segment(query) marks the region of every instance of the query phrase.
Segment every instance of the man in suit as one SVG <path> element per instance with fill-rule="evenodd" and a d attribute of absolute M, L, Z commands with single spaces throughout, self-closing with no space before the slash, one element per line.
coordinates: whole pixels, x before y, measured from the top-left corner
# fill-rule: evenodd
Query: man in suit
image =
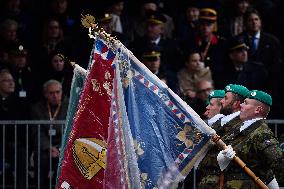
<path fill-rule="evenodd" d="M 242 122 L 239 128 L 234 131 L 231 135 L 227 135 L 225 143 L 230 144 L 226 149 L 221 151 L 217 156 L 217 160 L 221 170 L 225 172 L 225 182 L 224 184 L 225 188 L 237 188 L 244 189 L 251 188 L 249 189 L 259 188 L 255 184 L 241 168 L 230 162 L 232 160 L 236 153 L 257 176 L 267 185 L 269 189 L 278 189 L 279 187 L 277 182 L 278 178 L 282 183 L 283 179 L 280 175 L 283 170 L 283 155 L 281 150 L 278 145 L 278 142 L 274 135 L 268 126 L 265 120 L 269 112 L 272 105 L 272 99 L 270 95 L 262 91 L 252 90 L 248 96 L 241 105 L 240 118 Z"/>
<path fill-rule="evenodd" d="M 281 103 L 276 103 L 270 115 L 272 117 L 276 117 L 281 115 L 281 110 L 283 108 L 279 105 L 283 103 L 282 90 L 284 90 L 282 86 L 283 80 L 281 76 L 283 70 L 282 49 L 280 42 L 276 37 L 268 33 L 262 32 L 262 21 L 259 13 L 256 9 L 251 9 L 245 13 L 244 17 L 244 21 L 246 28 L 244 32 L 240 34 L 244 39 L 247 46 L 249 46 L 248 56 L 248 60 L 257 62 L 262 63 L 267 70 L 269 79 L 268 80 L 268 87 L 267 91 L 271 94 L 274 100 Z M 265 88 L 261 90 L 266 90 Z"/>
<path fill-rule="evenodd" d="M 235 83 L 243 85 L 249 88 L 255 88 L 264 90 L 267 89 L 268 85 L 268 72 L 266 68 L 263 64 L 262 62 L 258 62 L 250 60 L 248 60 L 248 54 L 249 48 L 245 43 L 244 39 L 242 36 L 238 36 L 231 39 L 228 44 L 228 53 L 230 60 L 227 65 L 228 65 L 228 69 L 224 72 L 223 77 L 228 79 L 223 79 L 227 82 L 231 83 Z"/>

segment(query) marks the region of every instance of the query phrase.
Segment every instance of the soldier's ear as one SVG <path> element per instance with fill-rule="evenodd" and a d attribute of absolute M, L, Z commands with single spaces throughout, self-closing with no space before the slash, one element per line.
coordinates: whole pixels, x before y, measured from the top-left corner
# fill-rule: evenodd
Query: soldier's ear
<path fill-rule="evenodd" d="M 240 108 L 240 106 L 241 102 L 238 100 L 237 100 L 233 103 L 234 109 L 236 109 Z"/>
<path fill-rule="evenodd" d="M 255 110 L 255 113 L 258 114 L 262 114 L 262 113 L 264 110 L 262 106 L 257 106 Z"/>

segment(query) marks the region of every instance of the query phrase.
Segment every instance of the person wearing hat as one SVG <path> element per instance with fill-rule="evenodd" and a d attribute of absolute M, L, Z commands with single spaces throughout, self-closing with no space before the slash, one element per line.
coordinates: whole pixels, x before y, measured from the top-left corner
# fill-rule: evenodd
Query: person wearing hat
<path fill-rule="evenodd" d="M 220 101 L 222 105 L 220 113 L 225 115 L 211 126 L 226 144 L 227 138 L 233 132 L 239 128 L 242 122 L 239 117 L 241 108 L 240 106 L 244 101 L 244 99 L 248 96 L 250 91 L 245 87 L 241 85 L 233 84 L 229 84 L 224 88 L 225 93 L 224 97 Z M 201 176 L 201 180 L 198 185 L 198 188 L 204 189 L 208 189 L 213 188 L 211 189 L 219 188 L 224 183 L 223 178 L 224 174 L 219 168 L 218 163 L 216 158 L 219 151 L 216 146 L 212 145 L 212 146 L 200 164 L 199 171 Z"/>
<path fill-rule="evenodd" d="M 197 26 L 197 31 L 195 35 L 193 40 L 181 42 L 182 47 L 183 51 L 190 51 L 195 48 L 199 51 L 201 55 L 201 59 L 205 64 L 205 66 L 209 66 L 212 72 L 214 84 L 216 88 L 223 88 L 224 84 L 222 81 L 222 75 L 226 69 L 224 54 L 225 48 L 225 38 L 221 37 L 216 34 L 217 22 L 217 13 L 215 9 L 209 8 L 201 8 L 199 12 L 199 18 Z"/>
<path fill-rule="evenodd" d="M 32 102 L 35 98 L 35 84 L 36 86 L 35 76 L 30 66 L 29 67 L 28 56 L 28 51 L 24 45 L 20 43 L 13 45 L 13 47 L 9 52 L 9 59 L 8 64 L 9 62 L 9 67 L 14 78 L 16 83 L 16 92 L 20 98 L 28 103 Z"/>
<path fill-rule="evenodd" d="M 178 88 L 176 75 L 169 70 L 165 69 L 162 67 L 161 66 L 161 51 L 159 47 L 155 45 L 150 45 L 145 49 L 141 59 L 142 63 L 154 74 L 160 79 L 166 83 L 174 92 L 179 93 Z"/>
<path fill-rule="evenodd" d="M 217 121 L 223 117 L 224 117 L 224 115 L 219 113 L 222 107 L 221 103 L 221 99 L 224 98 L 225 94 L 225 91 L 223 90 L 213 90 L 209 95 L 208 100 L 208 104 L 206 108 L 206 112 L 204 114 L 208 120 L 208 125 L 211 126 Z"/>
<path fill-rule="evenodd" d="M 100 28 L 101 28 L 106 32 L 112 36 L 117 38 L 119 40 L 126 46 L 128 46 L 128 40 L 127 40 L 125 35 L 121 32 L 114 31 L 114 22 L 113 20 L 115 15 L 107 11 L 101 11 L 103 12 L 99 12 L 96 16 L 97 21 Z"/>
<path fill-rule="evenodd" d="M 164 36 L 163 36 L 166 19 L 163 14 L 159 11 L 148 11 L 147 14 L 146 28 L 144 36 L 136 38 L 132 43 L 130 46 L 130 48 L 134 54 L 134 55 L 140 57 L 143 53 L 143 48 L 140 47 L 146 47 L 152 45 L 158 46 L 161 50 L 161 66 L 175 71 L 177 70 L 179 65 L 181 61 L 179 61 L 180 56 L 178 56 L 177 47 L 176 43 L 173 40 L 164 38 Z"/>
<path fill-rule="evenodd" d="M 223 150 L 219 153 L 217 158 L 220 169 L 224 171 L 225 179 L 225 183 L 224 184 L 225 188 L 238 188 L 242 189 L 249 188 L 259 188 L 255 184 L 241 168 L 232 163 L 230 163 L 234 156 L 237 154 L 255 174 L 258 177 L 267 185 L 269 189 L 278 189 L 279 187 L 277 181 L 283 179 L 280 175 L 283 170 L 284 161 L 282 152 L 278 145 L 278 142 L 270 128 L 269 128 L 265 119 L 269 113 L 272 102 L 271 96 L 265 92 L 257 90 L 252 90 L 241 105 L 240 118 L 242 122 L 236 133 L 235 131 L 232 136 L 228 137 L 226 143 L 231 145 L 225 150 Z"/>
<path fill-rule="evenodd" d="M 184 6 L 182 13 L 177 20 L 177 29 L 176 31 L 177 39 L 181 41 L 186 40 L 193 40 L 197 32 L 197 27 L 199 15 L 199 11 L 200 3 L 198 0 L 193 0 L 195 1 L 189 1 L 185 2 Z"/>
<path fill-rule="evenodd" d="M 263 64 L 263 63 L 248 60 L 248 53 L 249 47 L 245 44 L 244 39 L 244 38 L 240 36 L 232 38 L 229 42 L 228 49 L 228 55 L 230 60 L 227 64 L 227 68 L 223 75 L 225 83 L 226 82 L 232 83 L 232 82 L 247 86 L 249 88 L 267 89 L 268 84 L 267 82 L 269 78 L 268 77 L 268 71 Z"/>

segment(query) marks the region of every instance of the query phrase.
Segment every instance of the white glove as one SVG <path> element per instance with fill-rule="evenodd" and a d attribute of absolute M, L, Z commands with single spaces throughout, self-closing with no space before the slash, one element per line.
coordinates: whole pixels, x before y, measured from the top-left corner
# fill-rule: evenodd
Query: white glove
<path fill-rule="evenodd" d="M 279 186 L 276 179 L 275 178 L 266 186 L 270 189 L 279 189 Z"/>
<path fill-rule="evenodd" d="M 233 158 L 236 154 L 236 153 L 233 149 L 231 145 L 228 145 L 226 149 L 221 151 L 222 153 L 227 159 L 232 160 Z"/>
<path fill-rule="evenodd" d="M 219 152 L 218 157 L 217 155 L 217 160 L 221 171 L 223 171 L 228 166 L 230 162 L 236 154 L 236 153 L 233 149 L 231 145 L 228 145 L 226 149 Z"/>

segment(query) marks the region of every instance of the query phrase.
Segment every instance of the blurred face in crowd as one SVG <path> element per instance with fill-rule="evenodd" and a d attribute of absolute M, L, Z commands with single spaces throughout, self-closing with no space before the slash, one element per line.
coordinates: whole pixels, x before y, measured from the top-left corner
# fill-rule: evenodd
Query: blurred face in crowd
<path fill-rule="evenodd" d="M 57 71 L 62 71 L 64 68 L 64 62 L 65 64 L 64 59 L 62 56 L 63 55 L 57 54 L 55 55 L 54 55 L 51 61 L 52 61 L 51 63 L 54 70 Z"/>
<path fill-rule="evenodd" d="M 15 89 L 15 82 L 13 77 L 7 70 L 7 72 L 2 70 L 1 72 L 0 70 L 0 93 L 2 97 L 6 97 L 13 93 L 14 93 Z"/>
<path fill-rule="evenodd" d="M 8 0 L 10 1 L 6 1 L 6 6 L 7 10 L 14 11 L 19 11 L 19 7 L 21 2 L 20 0 Z"/>
<path fill-rule="evenodd" d="M 67 10 L 68 3 L 67 0 L 53 0 L 52 5 L 51 5 L 54 12 L 60 14 L 62 14 L 66 12 Z"/>
<path fill-rule="evenodd" d="M 9 54 L 9 59 L 12 66 L 18 70 L 20 70 L 24 68 L 24 66 L 25 68 L 27 64 L 27 60 L 26 55 L 22 54 L 11 54 L 10 56 Z"/>
<path fill-rule="evenodd" d="M 214 30 L 215 24 L 214 22 L 205 21 L 201 21 L 199 24 L 199 28 L 200 34 L 202 37 L 207 38 L 211 36 Z"/>
<path fill-rule="evenodd" d="M 155 73 L 159 71 L 160 67 L 160 57 L 158 57 L 154 60 L 146 60 L 148 59 L 143 60 L 144 65 L 153 73 Z"/>
<path fill-rule="evenodd" d="M 264 104 L 254 99 L 252 99 L 246 98 L 242 104 L 239 106 L 241 106 L 240 117 L 241 120 L 244 121 L 259 117 L 263 117 L 261 115 L 263 111 L 263 106 Z"/>
<path fill-rule="evenodd" d="M 62 99 L 62 88 L 61 84 L 57 83 L 50 83 L 46 88 L 44 92 L 44 95 L 48 103 L 53 106 L 56 106 L 60 104 Z"/>
<path fill-rule="evenodd" d="M 14 23 L 15 22 L 10 22 L 6 27 L 3 31 L 2 35 L 3 39 L 5 39 L 7 41 L 15 41 L 17 40 L 17 36 L 18 26 L 16 22 Z"/>
<path fill-rule="evenodd" d="M 209 119 L 220 113 L 221 107 L 222 107 L 220 101 L 222 99 L 218 98 L 212 98 L 206 108 L 206 112 L 204 114 L 207 118 L 208 119 Z"/>
<path fill-rule="evenodd" d="M 120 15 L 121 15 L 124 8 L 124 2 L 122 1 L 120 2 L 119 2 L 111 6 L 111 12 L 114 14 L 119 16 Z"/>
<path fill-rule="evenodd" d="M 244 14 L 247 10 L 249 6 L 249 2 L 246 0 L 240 0 L 237 4 L 237 8 L 240 14 Z"/>
<path fill-rule="evenodd" d="M 248 61 L 248 54 L 246 49 L 244 48 L 240 48 L 242 49 L 237 49 L 232 51 L 229 55 L 231 59 L 234 63 L 241 64 L 242 64 Z"/>
<path fill-rule="evenodd" d="M 236 111 L 236 107 L 237 107 L 239 102 L 235 100 L 234 93 L 230 92 L 227 92 L 222 100 L 220 101 L 222 105 L 222 107 L 220 111 L 221 114 L 228 115 L 234 113 Z"/>
<path fill-rule="evenodd" d="M 200 68 L 200 63 L 201 57 L 199 53 L 191 53 L 193 54 L 189 55 L 188 61 L 186 62 L 186 66 L 189 71 L 191 72 L 195 72 L 199 71 L 201 67 Z"/>
<path fill-rule="evenodd" d="M 260 17 L 257 14 L 253 13 L 248 17 L 247 23 L 247 27 L 248 31 L 253 32 L 251 33 L 256 33 L 261 30 L 261 25 L 262 25 Z"/>
<path fill-rule="evenodd" d="M 164 24 L 160 24 L 150 23 L 150 21 L 147 25 L 147 37 L 148 35 L 149 39 L 154 40 L 160 37 L 164 30 Z"/>
<path fill-rule="evenodd" d="M 145 3 L 142 8 L 142 14 L 145 14 L 145 12 L 150 11 L 157 11 L 158 8 L 156 4 L 154 3 L 148 2 L 150 3 Z"/>
<path fill-rule="evenodd" d="M 102 22 L 100 23 L 100 27 L 104 29 L 104 31 L 108 32 L 107 33 L 111 34 L 113 30 L 113 27 L 112 22 L 108 21 L 109 22 Z"/>
<path fill-rule="evenodd" d="M 186 17 L 189 22 L 197 21 L 199 17 L 199 9 L 195 7 L 188 7 L 186 11 Z"/>
<path fill-rule="evenodd" d="M 59 22 L 55 20 L 53 20 L 49 22 L 48 25 L 48 34 L 49 38 L 53 38 L 55 39 L 59 37 L 60 35 L 61 30 Z"/>
<path fill-rule="evenodd" d="M 213 87 L 211 83 L 212 82 L 206 81 L 202 81 L 200 82 L 199 82 L 196 88 L 197 92 L 196 94 L 198 98 L 204 101 L 206 101 L 207 100 L 210 93 L 213 89 Z"/>

